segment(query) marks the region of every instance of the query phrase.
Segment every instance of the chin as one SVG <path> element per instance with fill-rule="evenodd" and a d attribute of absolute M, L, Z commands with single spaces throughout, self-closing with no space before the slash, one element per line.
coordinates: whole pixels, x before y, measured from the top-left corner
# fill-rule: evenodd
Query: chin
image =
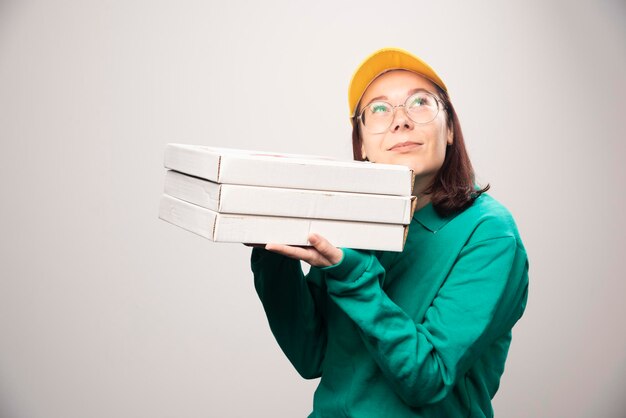
<path fill-rule="evenodd" d="M 412 169 L 416 175 L 421 172 L 425 171 L 426 167 L 424 167 L 424 164 L 416 160 L 415 156 L 407 156 L 407 158 L 396 158 L 392 161 L 388 163 L 406 166 Z"/>
<path fill-rule="evenodd" d="M 406 166 L 413 170 L 414 175 L 417 177 L 424 177 L 429 176 L 433 174 L 433 171 L 427 167 L 423 166 L 425 165 L 419 164 L 414 163 L 412 164 L 406 164 Z"/>

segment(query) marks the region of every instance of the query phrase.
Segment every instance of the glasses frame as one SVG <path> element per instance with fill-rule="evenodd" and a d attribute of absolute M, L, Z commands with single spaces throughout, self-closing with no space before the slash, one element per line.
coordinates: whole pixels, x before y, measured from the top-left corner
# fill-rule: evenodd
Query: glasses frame
<path fill-rule="evenodd" d="M 393 123 L 395 119 L 396 108 L 403 107 L 408 118 L 415 123 L 419 125 L 424 125 L 429 123 L 436 119 L 441 109 L 446 110 L 445 103 L 436 95 L 430 91 L 421 89 L 422 90 L 417 91 L 406 98 L 403 104 L 395 105 L 395 106 L 388 102 L 383 100 L 376 100 L 367 104 L 360 112 L 359 114 L 354 116 L 355 119 L 359 121 L 364 128 L 369 132 L 373 134 L 382 133 L 386 131 Z M 419 122 L 414 120 L 406 110 L 409 100 L 419 94 L 425 94 L 432 97 L 437 104 L 437 110 L 433 118 L 426 122 Z M 386 128 L 379 132 L 371 131 L 364 122 L 363 115 L 367 108 L 374 103 L 379 103 L 381 102 L 386 104 L 392 108 L 392 116 L 389 124 Z"/>

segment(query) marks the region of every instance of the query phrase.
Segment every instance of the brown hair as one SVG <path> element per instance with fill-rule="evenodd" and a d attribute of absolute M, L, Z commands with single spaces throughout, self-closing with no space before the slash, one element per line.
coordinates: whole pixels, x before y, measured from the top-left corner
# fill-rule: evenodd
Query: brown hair
<path fill-rule="evenodd" d="M 431 184 L 423 193 L 430 195 L 433 206 L 439 215 L 446 216 L 463 210 L 472 205 L 475 199 L 490 188 L 489 183 L 482 189 L 475 186 L 475 174 L 464 144 L 464 139 L 458 117 L 447 93 L 438 86 L 433 84 L 437 90 L 447 116 L 447 128 L 453 130 L 453 143 L 447 147 L 444 161 Z M 362 155 L 362 141 L 358 116 L 360 112 L 360 104 L 359 102 L 352 120 L 353 129 L 352 134 L 353 155 L 355 160 L 362 161 L 366 160 Z"/>

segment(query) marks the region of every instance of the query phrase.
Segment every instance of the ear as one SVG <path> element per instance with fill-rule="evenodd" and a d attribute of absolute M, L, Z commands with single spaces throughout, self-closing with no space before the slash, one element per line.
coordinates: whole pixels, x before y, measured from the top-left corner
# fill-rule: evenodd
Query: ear
<path fill-rule="evenodd" d="M 366 156 L 364 144 L 362 142 L 361 149 L 361 155 L 363 159 L 367 159 L 367 156 Z"/>
<path fill-rule="evenodd" d="M 453 144 L 454 136 L 453 129 L 448 129 L 447 136 L 447 145 L 451 145 Z"/>

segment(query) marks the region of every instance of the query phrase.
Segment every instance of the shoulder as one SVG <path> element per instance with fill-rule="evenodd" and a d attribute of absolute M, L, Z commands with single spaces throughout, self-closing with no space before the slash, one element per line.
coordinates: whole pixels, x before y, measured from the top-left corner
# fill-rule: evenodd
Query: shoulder
<path fill-rule="evenodd" d="M 521 241 L 516 223 L 509 209 L 490 195 L 484 192 L 474 201 L 472 205 L 459 214 L 455 220 L 466 225 L 470 223 L 473 227 L 470 241 L 477 242 L 499 238 L 512 238 L 521 246 Z"/>

